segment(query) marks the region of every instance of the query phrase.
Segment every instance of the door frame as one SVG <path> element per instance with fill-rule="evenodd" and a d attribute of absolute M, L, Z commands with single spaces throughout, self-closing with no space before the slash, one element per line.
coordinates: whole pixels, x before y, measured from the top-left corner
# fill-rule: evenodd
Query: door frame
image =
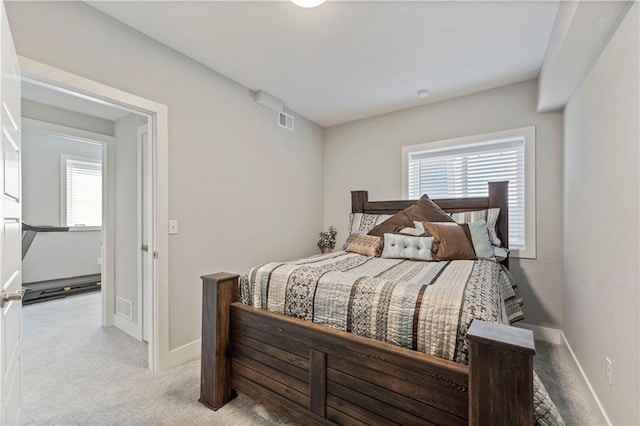
<path fill-rule="evenodd" d="M 53 136 L 80 142 L 100 145 L 102 152 L 102 222 L 101 239 L 102 243 L 101 252 L 101 279 L 102 327 L 113 326 L 113 313 L 110 319 L 104 314 L 105 300 L 108 294 L 113 294 L 114 280 L 115 222 L 114 224 L 115 210 L 114 183 L 115 179 L 114 151 L 115 137 L 92 132 L 38 120 L 22 117 L 22 133 L 34 133 Z M 80 229 L 76 232 L 85 231 Z"/>
<path fill-rule="evenodd" d="M 22 78 L 58 91 L 70 93 L 100 103 L 121 108 L 147 117 L 153 171 L 152 178 L 153 184 L 151 213 L 153 226 L 152 245 L 150 252 L 157 253 L 152 264 L 152 292 L 151 296 L 152 320 L 151 340 L 148 346 L 148 356 L 149 368 L 153 371 L 160 371 L 177 363 L 169 349 L 169 250 L 168 227 L 168 111 L 167 106 L 36 61 L 19 55 Z M 115 313 L 113 288 L 103 298 L 103 324 L 108 324 L 106 313 Z"/>

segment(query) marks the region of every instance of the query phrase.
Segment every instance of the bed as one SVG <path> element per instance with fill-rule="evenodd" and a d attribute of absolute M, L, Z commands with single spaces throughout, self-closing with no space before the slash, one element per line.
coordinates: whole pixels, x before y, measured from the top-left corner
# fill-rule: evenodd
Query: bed
<path fill-rule="evenodd" d="M 402 262 L 387 259 L 373 260 L 360 255 L 340 251 L 297 261 L 272 263 L 253 268 L 242 275 L 219 273 L 203 276 L 201 403 L 216 411 L 240 392 L 302 424 L 496 424 L 524 425 L 534 423 L 533 337 L 532 332 L 503 325 L 518 316 L 517 293 L 509 290 L 509 273 L 494 261 Z M 407 276 L 405 293 L 424 291 L 423 282 L 438 283 L 427 288 L 443 290 L 433 297 L 429 308 L 397 310 L 375 330 L 368 329 L 369 318 L 352 307 L 361 300 L 353 295 L 387 283 L 386 276 Z M 503 246 L 508 247 L 507 182 L 490 183 L 488 197 L 434 200 L 443 210 L 451 213 L 496 208 L 502 212 L 496 223 L 496 230 Z M 394 214 L 412 205 L 415 201 L 368 201 L 367 191 L 352 191 L 352 213 Z M 452 311 L 447 305 L 462 305 L 478 314 L 454 330 L 447 330 L 443 317 L 464 314 Z M 337 292 L 352 292 L 348 308 L 336 309 Z M 488 280 L 500 282 L 500 289 L 484 292 L 482 283 Z M 440 313 L 427 328 L 415 327 L 435 311 Z M 400 330 L 412 321 L 416 331 L 409 337 Z M 403 304 L 401 298 L 395 302 L 387 301 L 391 307 Z M 497 302 L 498 294 L 504 296 L 505 306 Z M 279 278 L 274 269 L 289 271 Z M 467 282 L 461 291 L 455 280 Z M 292 283 L 278 286 L 278 279 Z M 310 291 L 307 283 L 316 283 Z"/>

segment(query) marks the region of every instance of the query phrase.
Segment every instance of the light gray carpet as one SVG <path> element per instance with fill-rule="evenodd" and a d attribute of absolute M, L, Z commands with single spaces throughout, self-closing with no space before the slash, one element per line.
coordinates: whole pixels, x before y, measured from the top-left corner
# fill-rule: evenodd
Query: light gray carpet
<path fill-rule="evenodd" d="M 197 402 L 199 394 L 199 361 L 194 361 L 165 372 L 153 373 L 146 368 L 147 344 L 140 343 L 117 329 L 100 327 L 100 294 L 94 293 L 23 307 L 23 424 L 75 425 L 79 424 L 220 425 L 282 425 L 290 422 L 241 395 L 215 413 Z M 577 383 L 569 355 L 563 347 L 537 341 L 536 370 L 568 425 L 590 425 L 596 423 L 590 412 L 587 397 Z"/>
<path fill-rule="evenodd" d="M 107 424 L 186 425 L 204 424 L 213 425 L 278 425 L 288 423 L 285 419 L 268 411 L 242 394 L 215 413 L 197 402 L 199 394 L 199 360 L 167 371 L 154 373 L 146 369 L 147 346 L 113 327 L 105 329 L 100 326 L 100 293 L 92 293 L 49 302 L 25 306 L 23 310 L 23 338 L 22 377 L 23 381 L 22 424 L 81 425 Z"/>

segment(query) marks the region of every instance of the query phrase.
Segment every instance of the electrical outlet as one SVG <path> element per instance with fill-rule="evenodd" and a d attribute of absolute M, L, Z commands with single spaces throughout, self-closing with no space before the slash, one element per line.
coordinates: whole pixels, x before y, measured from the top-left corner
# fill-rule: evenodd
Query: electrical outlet
<path fill-rule="evenodd" d="M 100 265 L 102 264 L 102 258 L 97 258 L 97 264 Z"/>
<path fill-rule="evenodd" d="M 612 361 L 607 357 L 605 358 L 606 368 L 606 373 L 609 385 L 612 385 Z"/>

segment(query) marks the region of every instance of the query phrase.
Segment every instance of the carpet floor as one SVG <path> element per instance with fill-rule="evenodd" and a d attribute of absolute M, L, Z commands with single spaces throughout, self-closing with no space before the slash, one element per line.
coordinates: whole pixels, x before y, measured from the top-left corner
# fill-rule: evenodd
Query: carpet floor
<path fill-rule="evenodd" d="M 100 328 L 100 294 L 94 293 L 27 306 L 23 308 L 22 407 L 22 423 L 44 425 L 96 425 L 101 424 L 134 425 L 281 425 L 292 424 L 288 420 L 270 411 L 242 394 L 215 413 L 197 402 L 199 394 L 199 361 L 193 361 L 167 371 L 154 373 L 146 368 L 147 347 L 116 328 Z M 588 398 L 577 384 L 579 380 L 571 366 L 571 360 L 563 347 L 542 342 L 537 342 L 536 370 L 568 425 L 584 425 L 597 424 L 590 412 Z"/>

